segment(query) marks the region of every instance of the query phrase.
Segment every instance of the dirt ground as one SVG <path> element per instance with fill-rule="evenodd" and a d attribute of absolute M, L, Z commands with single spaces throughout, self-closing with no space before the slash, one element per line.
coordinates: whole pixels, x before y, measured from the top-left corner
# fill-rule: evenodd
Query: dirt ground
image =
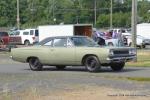
<path fill-rule="evenodd" d="M 29 93 L 27 90 L 25 93 L 21 94 L 18 95 L 19 98 L 22 98 L 18 100 L 150 100 L 150 95 L 147 95 L 138 93 L 138 91 L 127 91 L 115 89 L 111 88 L 101 87 L 90 86 L 92 87 L 86 86 L 88 87 L 84 86 L 83 89 L 81 86 L 73 89 L 72 89 L 64 91 L 52 91 L 47 94 L 41 95 L 37 90 L 32 88 Z"/>

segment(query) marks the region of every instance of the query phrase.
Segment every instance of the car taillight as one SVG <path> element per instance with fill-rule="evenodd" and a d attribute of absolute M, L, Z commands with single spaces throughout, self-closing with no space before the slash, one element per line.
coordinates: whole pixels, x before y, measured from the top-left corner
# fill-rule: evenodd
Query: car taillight
<path fill-rule="evenodd" d="M 35 37 L 32 37 L 33 40 L 35 40 Z"/>

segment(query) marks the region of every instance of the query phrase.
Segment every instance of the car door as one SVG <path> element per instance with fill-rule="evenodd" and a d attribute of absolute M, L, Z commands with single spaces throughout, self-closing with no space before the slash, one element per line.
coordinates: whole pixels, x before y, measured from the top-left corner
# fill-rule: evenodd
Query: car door
<path fill-rule="evenodd" d="M 54 65 L 74 65 L 75 63 L 75 48 L 71 43 L 68 38 L 55 38 L 53 41 L 53 47 L 51 48 L 50 49 L 52 56 L 52 58 L 51 59 Z"/>
<path fill-rule="evenodd" d="M 53 59 L 52 55 L 53 55 L 51 51 L 52 46 L 53 38 L 49 38 L 45 39 L 36 45 L 40 45 L 36 47 L 38 48 L 36 52 L 35 50 L 36 55 L 39 57 L 41 63 L 48 65 L 52 65 L 53 61 L 52 63 L 52 57 Z"/>

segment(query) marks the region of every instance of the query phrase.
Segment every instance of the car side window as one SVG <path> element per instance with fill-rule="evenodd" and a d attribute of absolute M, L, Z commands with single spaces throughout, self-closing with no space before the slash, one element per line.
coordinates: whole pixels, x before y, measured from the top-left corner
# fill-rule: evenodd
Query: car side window
<path fill-rule="evenodd" d="M 29 35 L 29 32 L 23 32 L 23 35 Z"/>
<path fill-rule="evenodd" d="M 20 32 L 18 31 L 13 34 L 15 35 L 20 35 Z"/>
<path fill-rule="evenodd" d="M 34 34 L 34 30 L 30 30 L 30 35 L 33 35 Z"/>
<path fill-rule="evenodd" d="M 67 39 L 67 47 L 73 47 L 73 45 L 70 39 Z"/>
<path fill-rule="evenodd" d="M 50 40 L 48 41 L 43 45 L 46 46 L 52 46 L 52 40 Z"/>
<path fill-rule="evenodd" d="M 67 45 L 67 39 L 65 38 L 56 38 L 55 40 L 54 38 L 53 45 L 55 47 L 66 47 Z"/>
<path fill-rule="evenodd" d="M 35 30 L 35 36 L 39 36 L 38 30 Z"/>

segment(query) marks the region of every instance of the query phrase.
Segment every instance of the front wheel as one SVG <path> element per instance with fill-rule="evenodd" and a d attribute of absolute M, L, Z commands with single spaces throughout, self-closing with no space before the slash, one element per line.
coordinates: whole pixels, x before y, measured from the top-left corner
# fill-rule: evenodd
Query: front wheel
<path fill-rule="evenodd" d="M 85 59 L 85 63 L 84 64 L 86 68 L 89 72 L 97 72 L 100 68 L 100 66 L 101 68 L 100 63 L 97 57 L 95 56 L 89 56 Z"/>
<path fill-rule="evenodd" d="M 29 61 L 29 65 L 31 70 L 36 71 L 40 71 L 44 68 L 43 67 L 38 58 L 30 58 Z"/>
<path fill-rule="evenodd" d="M 125 62 L 121 62 L 119 63 L 112 63 L 111 65 L 111 69 L 114 71 L 120 71 L 124 68 L 125 64 Z"/>

